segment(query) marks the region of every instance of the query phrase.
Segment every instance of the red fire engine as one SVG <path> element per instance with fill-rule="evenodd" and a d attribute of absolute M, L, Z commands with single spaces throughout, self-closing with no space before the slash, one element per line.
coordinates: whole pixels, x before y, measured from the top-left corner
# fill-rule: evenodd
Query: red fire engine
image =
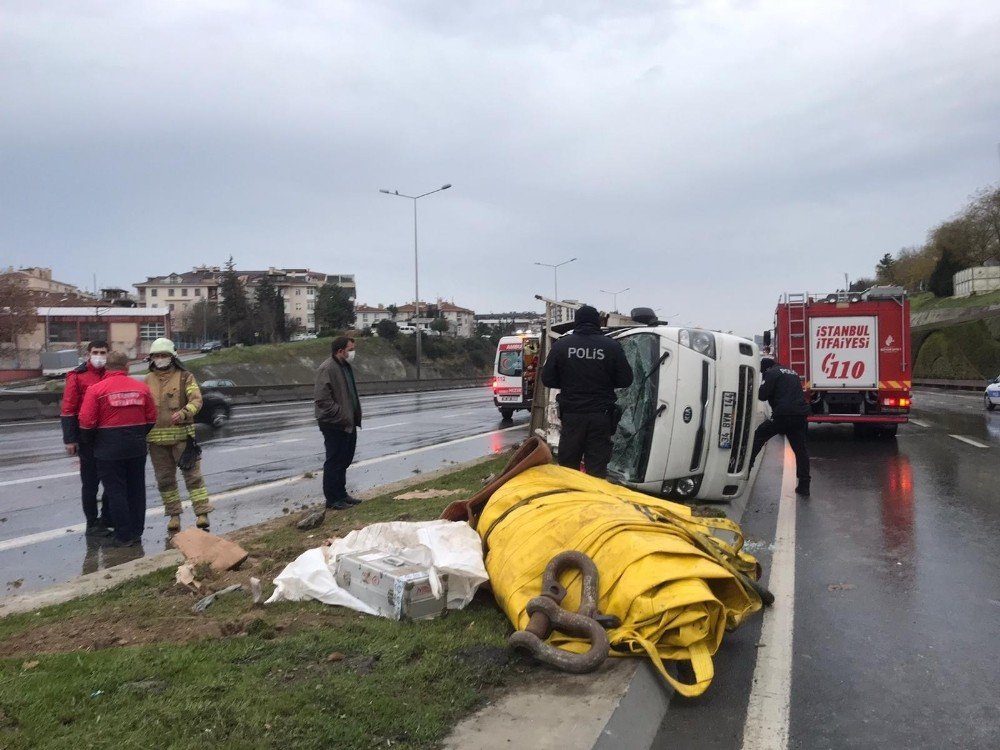
<path fill-rule="evenodd" d="M 911 399 L 909 302 L 902 287 L 874 287 L 865 292 L 820 295 L 786 293 L 778 303 L 775 316 L 773 355 L 778 362 L 795 370 L 800 376 L 806 396 L 812 408 L 809 422 L 853 423 L 857 432 L 872 428 L 894 436 L 900 423 L 907 423 Z M 765 335 L 765 351 L 771 344 L 768 331 Z"/>

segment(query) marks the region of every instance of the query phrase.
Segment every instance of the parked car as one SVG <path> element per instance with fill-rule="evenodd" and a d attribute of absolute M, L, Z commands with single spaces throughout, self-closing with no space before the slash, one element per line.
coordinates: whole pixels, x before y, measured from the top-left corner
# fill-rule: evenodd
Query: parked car
<path fill-rule="evenodd" d="M 222 350 L 223 346 L 221 341 L 208 341 L 202 345 L 200 351 L 205 353 L 209 353 Z"/>
<path fill-rule="evenodd" d="M 202 394 L 203 404 L 202 408 L 195 417 L 195 421 L 216 428 L 220 428 L 230 419 L 232 403 L 230 398 L 218 390 L 203 390 L 206 386 L 202 385 Z"/>
<path fill-rule="evenodd" d="M 316 339 L 318 335 L 315 333 L 298 333 L 291 336 L 290 341 L 300 341 Z"/>
<path fill-rule="evenodd" d="M 226 379 L 208 379 L 199 384 L 202 390 L 216 388 L 234 387 L 236 384 L 234 381 Z"/>
<path fill-rule="evenodd" d="M 1000 375 L 994 381 L 987 386 L 984 395 L 984 402 L 985 408 L 991 411 L 995 409 L 1000 403 Z"/>

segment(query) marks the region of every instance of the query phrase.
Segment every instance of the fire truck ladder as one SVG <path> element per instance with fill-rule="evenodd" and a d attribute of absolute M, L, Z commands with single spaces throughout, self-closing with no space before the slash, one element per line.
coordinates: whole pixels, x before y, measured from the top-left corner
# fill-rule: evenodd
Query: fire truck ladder
<path fill-rule="evenodd" d="M 804 383 L 806 379 L 806 307 L 808 295 L 804 293 L 785 293 L 788 314 L 787 323 L 789 347 L 789 367 L 799 374 L 800 380 Z"/>

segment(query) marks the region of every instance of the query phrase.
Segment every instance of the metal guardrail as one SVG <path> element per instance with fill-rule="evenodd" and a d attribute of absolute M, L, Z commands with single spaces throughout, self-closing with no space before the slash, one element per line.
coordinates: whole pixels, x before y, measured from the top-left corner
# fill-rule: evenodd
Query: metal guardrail
<path fill-rule="evenodd" d="M 54 391 L 31 391 L 22 393 L 8 392 L 0 393 L 0 421 L 58 417 L 63 393 Z M 357 382 L 360 396 L 400 393 L 412 393 L 486 386 L 492 378 L 485 377 Z M 276 385 L 261 385 L 239 386 L 213 389 L 229 395 L 235 404 L 272 403 L 312 399 L 313 393 L 313 384 L 280 384 Z"/>
<path fill-rule="evenodd" d="M 983 390 L 987 387 L 988 381 L 982 380 L 960 380 L 938 379 L 914 379 L 912 382 L 914 387 L 928 387 L 941 388 L 953 390 Z"/>

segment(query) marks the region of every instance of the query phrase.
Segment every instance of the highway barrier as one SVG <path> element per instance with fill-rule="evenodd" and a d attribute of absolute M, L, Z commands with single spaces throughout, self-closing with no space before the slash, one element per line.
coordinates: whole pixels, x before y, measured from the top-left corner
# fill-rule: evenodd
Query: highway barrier
<path fill-rule="evenodd" d="M 0 422 L 46 418 L 59 417 L 62 392 L 25 392 L 0 392 Z M 361 396 L 370 395 L 434 391 L 485 386 L 491 381 L 489 377 L 457 378 L 422 380 L 404 380 L 357 382 L 358 390 Z M 280 385 L 237 386 L 211 389 L 227 394 L 236 405 L 311 400 L 313 395 L 313 384 L 286 384 Z"/>

